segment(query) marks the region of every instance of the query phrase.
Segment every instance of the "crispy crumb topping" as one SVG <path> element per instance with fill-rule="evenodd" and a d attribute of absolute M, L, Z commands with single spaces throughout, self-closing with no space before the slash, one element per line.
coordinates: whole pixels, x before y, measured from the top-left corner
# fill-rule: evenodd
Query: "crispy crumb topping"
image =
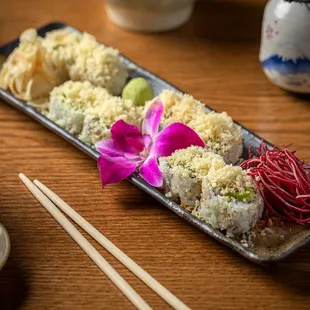
<path fill-rule="evenodd" d="M 106 126 L 109 128 L 118 120 L 122 120 L 131 124 L 141 125 L 140 124 L 142 117 L 142 107 L 136 107 L 132 102 L 128 100 L 124 100 L 119 97 L 110 97 L 103 101 L 98 105 L 92 106 L 86 109 L 85 114 L 93 118 L 97 118 L 100 126 Z"/>
<path fill-rule="evenodd" d="M 194 146 L 185 149 L 177 150 L 170 156 L 162 158 L 164 159 L 171 170 L 176 173 L 180 173 L 185 175 L 191 172 L 192 177 L 202 177 L 206 175 L 213 166 L 214 169 L 218 169 L 225 166 L 223 159 L 219 155 L 209 152 L 205 148 Z"/>
<path fill-rule="evenodd" d="M 213 191 L 219 194 L 224 195 L 228 195 L 234 197 L 231 193 L 244 193 L 254 191 L 255 186 L 253 181 L 251 177 L 247 175 L 246 171 L 242 170 L 242 168 L 238 166 L 227 165 L 219 169 L 210 169 L 210 170 L 206 177 Z"/>
<path fill-rule="evenodd" d="M 74 81 L 90 81 L 92 84 L 106 88 L 111 94 L 119 94 L 125 83 L 128 75 L 127 69 L 125 65 L 119 57 L 119 51 L 113 48 L 107 47 L 97 42 L 94 36 L 87 33 L 82 34 L 65 29 L 51 31 L 43 40 L 43 45 L 45 46 L 54 62 L 60 67 L 68 71 L 69 78 Z"/>
<path fill-rule="evenodd" d="M 112 97 L 106 90 L 100 87 L 94 87 L 91 83 L 87 81 L 83 82 L 79 82 L 67 81 L 61 85 L 54 88 L 50 94 L 51 101 L 53 100 L 57 100 L 70 107 L 78 111 L 85 112 L 86 108 L 91 107 L 98 106 L 104 101 Z"/>
<path fill-rule="evenodd" d="M 176 93 L 176 92 L 169 90 L 165 90 L 157 97 L 162 100 L 164 104 L 164 114 L 162 120 L 162 127 L 165 127 L 175 122 L 181 122 L 187 125 L 197 132 L 200 136 L 210 148 L 211 151 L 221 155 L 223 155 L 231 149 L 232 145 L 238 144 L 242 144 L 242 136 L 241 127 L 234 123 L 232 119 L 228 116 L 226 112 L 218 113 L 213 111 L 209 112 L 203 103 L 199 101 L 187 94 Z M 148 107 L 150 103 L 148 103 L 146 108 Z"/>

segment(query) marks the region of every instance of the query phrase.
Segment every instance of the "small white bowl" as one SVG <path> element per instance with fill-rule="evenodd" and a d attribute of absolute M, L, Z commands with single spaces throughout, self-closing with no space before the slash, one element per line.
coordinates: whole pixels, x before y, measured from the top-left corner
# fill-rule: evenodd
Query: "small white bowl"
<path fill-rule="evenodd" d="M 10 250 L 10 241 L 9 236 L 6 230 L 2 224 L 0 222 L 0 270 L 2 269 L 6 262 L 9 256 Z"/>
<path fill-rule="evenodd" d="M 159 32 L 172 30 L 182 25 L 188 21 L 192 15 L 194 4 L 194 0 L 167 0 L 163 1 L 155 0 L 106 0 L 106 11 L 108 16 L 116 25 L 129 30 L 147 32 Z"/>

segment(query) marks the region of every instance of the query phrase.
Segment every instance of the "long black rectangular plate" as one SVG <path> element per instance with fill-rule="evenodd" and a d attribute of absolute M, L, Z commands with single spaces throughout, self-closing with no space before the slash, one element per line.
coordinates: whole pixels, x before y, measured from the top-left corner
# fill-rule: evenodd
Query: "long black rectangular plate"
<path fill-rule="evenodd" d="M 138 175 L 134 175 L 127 179 L 136 186 L 154 198 L 162 204 L 193 225 L 202 231 L 240 254 L 246 258 L 256 263 L 263 264 L 277 261 L 284 258 L 298 248 L 310 241 L 310 230 L 306 229 L 300 229 L 300 224 L 297 230 L 293 229 L 291 234 L 286 241 L 281 244 L 274 247 L 267 246 L 247 247 L 241 244 L 238 240 L 229 238 L 223 233 L 218 230 L 214 229 L 208 224 L 195 217 L 185 210 L 180 206 L 146 183 L 138 176 Z M 0 97 L 11 105 L 27 114 L 87 154 L 94 159 L 98 159 L 99 153 L 82 142 L 76 137 L 70 134 L 40 113 L 35 109 L 29 106 L 22 101 L 16 98 L 10 93 L 0 89 Z M 163 90 L 167 88 L 181 93 L 181 90 L 134 63 L 123 55 L 120 56 L 130 69 L 130 78 L 138 76 L 143 77 L 152 85 L 155 95 L 159 94 Z M 262 139 L 247 129 L 241 126 L 243 134 L 244 154 L 244 158 L 247 158 L 248 149 L 251 144 L 253 149 L 257 149 Z M 41 27 L 37 30 L 39 34 L 44 37 L 46 33 L 50 31 L 67 27 L 74 31 L 80 31 L 62 23 L 57 22 L 48 24 Z M 0 55 L 8 56 L 19 43 L 18 38 L 0 48 Z M 211 108 L 206 106 L 207 110 L 212 110 Z M 271 148 L 272 144 L 266 142 Z"/>

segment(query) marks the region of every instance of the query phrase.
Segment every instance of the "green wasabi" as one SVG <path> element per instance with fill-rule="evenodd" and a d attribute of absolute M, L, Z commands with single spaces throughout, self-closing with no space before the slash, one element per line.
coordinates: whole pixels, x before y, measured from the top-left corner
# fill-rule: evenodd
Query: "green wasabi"
<path fill-rule="evenodd" d="M 135 78 L 129 81 L 129 82 L 124 88 L 122 94 L 122 98 L 126 100 L 130 100 L 137 106 L 142 106 L 146 103 L 145 102 L 150 100 L 153 99 L 153 90 L 149 83 L 143 78 L 139 77 L 140 78 Z"/>

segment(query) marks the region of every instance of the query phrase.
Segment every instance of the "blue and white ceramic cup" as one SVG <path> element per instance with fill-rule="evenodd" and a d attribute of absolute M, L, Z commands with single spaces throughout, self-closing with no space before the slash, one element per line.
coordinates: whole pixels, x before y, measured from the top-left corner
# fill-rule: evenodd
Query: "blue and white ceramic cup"
<path fill-rule="evenodd" d="M 282 88 L 291 91 L 301 93 L 310 93 L 310 4 L 305 3 L 291 2 L 283 0 L 269 0 L 265 10 L 262 28 L 262 35 L 260 53 L 260 60 L 264 71 L 266 75 L 273 83 Z"/>

